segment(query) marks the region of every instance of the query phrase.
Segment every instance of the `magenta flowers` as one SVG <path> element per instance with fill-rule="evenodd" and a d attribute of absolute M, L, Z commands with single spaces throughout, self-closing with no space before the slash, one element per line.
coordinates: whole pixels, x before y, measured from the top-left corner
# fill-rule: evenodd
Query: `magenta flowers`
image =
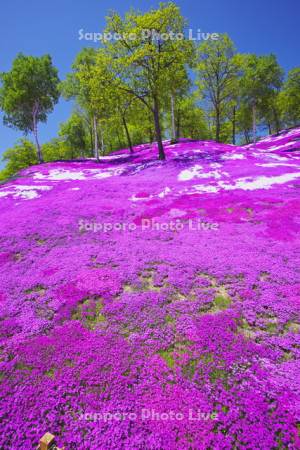
<path fill-rule="evenodd" d="M 300 128 L 261 140 L 255 146 L 237 147 L 209 142 L 181 141 L 174 145 L 165 144 L 167 162 L 156 161 L 156 145 L 139 146 L 132 157 L 126 149 L 104 158 L 99 164 L 92 161 L 51 163 L 25 169 L 17 179 L 1 186 L 0 321 L 1 357 L 0 447 L 4 449 L 33 449 L 43 434 L 49 430 L 66 449 L 264 449 L 299 448 L 300 392 L 299 366 L 300 262 L 300 159 L 299 150 Z"/>

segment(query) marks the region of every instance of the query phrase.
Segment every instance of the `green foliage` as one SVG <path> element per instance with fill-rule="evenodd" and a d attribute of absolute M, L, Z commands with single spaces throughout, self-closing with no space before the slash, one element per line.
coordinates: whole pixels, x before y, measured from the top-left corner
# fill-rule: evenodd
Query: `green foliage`
<path fill-rule="evenodd" d="M 242 60 L 242 76 L 240 82 L 240 93 L 242 101 L 253 109 L 253 113 L 258 113 L 262 121 L 268 124 L 270 132 L 273 125 L 277 132 L 280 128 L 279 111 L 277 103 L 277 99 L 283 80 L 283 70 L 279 65 L 276 58 L 273 54 L 265 56 L 258 56 L 250 54 L 251 55 L 243 55 Z M 255 132 L 255 119 L 253 115 L 253 128 Z"/>
<path fill-rule="evenodd" d="M 238 129 L 241 135 L 241 143 L 244 144 L 249 144 L 251 140 L 252 126 L 252 111 L 251 106 L 243 102 L 242 101 L 236 114 L 236 121 Z"/>
<path fill-rule="evenodd" d="M 210 136 L 205 117 L 204 111 L 196 104 L 195 99 L 191 96 L 176 101 L 175 116 L 176 136 L 177 138 L 181 137 L 193 139 L 209 139 Z"/>
<path fill-rule="evenodd" d="M 88 137 L 86 128 L 86 124 L 83 117 L 78 113 L 73 113 L 67 121 L 61 124 L 59 132 L 59 136 L 62 138 L 65 147 L 68 151 L 71 160 L 72 159 L 80 156 L 83 157 L 87 154 L 88 148 Z"/>
<path fill-rule="evenodd" d="M 300 67 L 291 70 L 288 74 L 288 78 L 284 84 L 283 89 L 279 96 L 278 103 L 279 108 L 284 122 L 287 126 L 297 126 L 300 122 Z"/>
<path fill-rule="evenodd" d="M 217 309 L 221 310 L 226 309 L 230 306 L 231 302 L 231 299 L 227 296 L 221 295 L 217 295 L 214 300 L 214 304 Z"/>
<path fill-rule="evenodd" d="M 19 54 L 13 63 L 11 71 L 6 73 L 1 74 L 2 87 L 0 91 L 0 104 L 1 108 L 4 112 L 4 122 L 8 125 L 24 131 L 26 133 L 33 132 L 33 109 L 37 108 L 36 118 L 38 122 L 46 122 L 47 116 L 52 110 L 59 98 L 57 69 L 53 67 L 51 57 L 47 55 L 40 57 L 41 58 Z"/>
<path fill-rule="evenodd" d="M 235 56 L 235 50 L 234 45 L 229 36 L 225 34 L 220 36 L 218 40 L 203 41 L 198 48 L 198 62 L 197 67 L 199 91 L 205 96 L 212 108 L 215 125 L 215 137 L 216 141 L 220 141 L 221 125 L 226 115 L 226 104 L 231 100 L 239 70 L 239 61 Z"/>
<path fill-rule="evenodd" d="M 127 93 L 142 102 L 152 113 L 159 150 L 160 160 L 165 158 L 162 142 L 161 119 L 162 92 L 170 92 L 170 87 L 168 83 L 177 67 L 187 64 L 191 59 L 193 48 L 192 42 L 185 39 L 167 39 L 161 36 L 171 33 L 175 35 L 179 33 L 183 35 L 185 22 L 178 7 L 173 3 L 161 3 L 158 9 L 152 9 L 144 14 L 133 10 L 126 14 L 124 18 L 114 12 L 107 18 L 106 33 L 118 33 L 124 37 L 120 40 L 105 42 L 106 53 L 110 60 L 111 71 L 114 75 L 116 88 Z"/>
<path fill-rule="evenodd" d="M 70 158 L 68 154 L 68 151 L 64 145 L 64 142 L 60 139 L 62 138 L 55 138 L 42 145 L 42 149 L 45 161 L 48 162 L 67 159 L 71 159 Z"/>
<path fill-rule="evenodd" d="M 69 99 L 76 99 L 77 104 L 84 109 L 91 109 L 91 101 L 92 95 L 90 87 L 90 80 L 93 78 L 95 70 L 96 50 L 92 48 L 84 48 L 78 53 L 72 66 L 72 72 L 68 74 L 65 80 L 60 83 L 60 90 L 64 98 Z"/>
<path fill-rule="evenodd" d="M 144 13 L 132 9 L 122 17 L 114 11 L 107 18 L 106 33 L 118 33 L 123 39 L 103 41 L 100 48 L 83 48 L 76 57 L 71 71 L 63 82 L 59 83 L 58 75 L 49 55 L 39 57 L 17 55 L 9 72 L 0 74 L 0 107 L 4 113 L 4 123 L 25 133 L 34 133 L 37 152 L 36 158 L 33 143 L 23 139 L 5 153 L 6 169 L 0 173 L 3 180 L 21 169 L 42 160 L 51 161 L 93 156 L 97 158 L 114 150 L 127 147 L 133 152 L 133 145 L 157 140 L 161 159 L 165 158 L 162 141 L 163 137 L 170 137 L 174 142 L 180 137 L 195 139 L 215 139 L 222 142 L 236 143 L 236 135 L 241 143 L 250 143 L 257 126 L 268 128 L 269 133 L 277 132 L 284 126 L 296 126 L 300 121 L 300 68 L 292 69 L 283 84 L 283 72 L 274 55 L 260 56 L 249 54 L 236 54 L 235 45 L 225 33 L 216 40 L 203 41 L 197 48 L 193 42 L 183 37 L 186 24 L 178 6 L 170 1 Z M 67 99 L 75 100 L 76 110 L 67 121 L 60 125 L 58 136 L 41 147 L 38 141 L 38 122 L 45 122 L 58 100 L 60 93 Z M 191 70 L 195 70 L 197 77 L 197 91 L 192 81 Z"/>
<path fill-rule="evenodd" d="M 0 180 L 4 180 L 18 173 L 20 170 L 32 165 L 37 164 L 38 162 L 35 152 L 34 144 L 30 141 L 23 138 L 18 141 L 15 146 L 5 151 L 1 160 L 6 162 L 6 168 L 0 172 Z"/>
<path fill-rule="evenodd" d="M 115 94 L 112 82 L 112 74 L 109 66 L 107 56 L 101 48 L 97 51 L 91 48 L 84 48 L 77 56 L 72 66 L 73 72 L 67 76 L 66 80 L 61 85 L 61 91 L 65 98 L 75 98 L 79 106 L 86 112 L 92 126 L 94 152 L 94 156 L 99 160 L 99 140 L 101 140 L 103 146 L 104 129 L 105 123 L 110 117 L 112 113 L 112 99 L 115 99 Z M 104 147 L 101 152 L 104 153 Z"/>
<path fill-rule="evenodd" d="M 175 363 L 173 353 L 173 349 L 169 349 L 167 350 L 160 350 L 159 353 L 160 355 L 164 360 L 169 368 L 173 369 L 175 365 Z"/>
<path fill-rule="evenodd" d="M 4 112 L 4 124 L 22 131 L 26 134 L 30 132 L 34 133 L 39 160 L 42 161 L 37 134 L 37 126 L 39 122 L 46 122 L 47 116 L 53 109 L 59 98 L 57 69 L 52 65 L 52 61 L 50 55 L 45 55 L 41 57 L 26 56 L 20 53 L 16 58 L 13 63 L 11 71 L 5 73 L 1 73 L 0 78 L 2 85 L 0 92 L 0 107 Z"/>
<path fill-rule="evenodd" d="M 242 75 L 240 83 L 241 95 L 246 102 L 251 105 L 254 103 L 260 108 L 266 100 L 267 102 L 273 94 L 280 89 L 283 79 L 283 73 L 282 69 L 279 65 L 276 58 L 273 54 L 265 56 L 258 56 L 251 54 L 249 55 L 244 55 L 242 61 Z"/>

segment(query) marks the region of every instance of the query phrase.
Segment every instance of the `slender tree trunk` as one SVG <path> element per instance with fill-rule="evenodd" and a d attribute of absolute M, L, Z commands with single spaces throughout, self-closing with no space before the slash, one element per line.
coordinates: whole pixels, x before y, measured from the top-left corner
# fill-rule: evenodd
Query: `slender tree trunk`
<path fill-rule="evenodd" d="M 253 105 L 252 109 L 253 117 L 253 143 L 256 144 L 256 134 L 257 130 L 256 117 L 256 102 L 254 102 Z"/>
<path fill-rule="evenodd" d="M 98 141 L 97 124 L 97 119 L 95 115 L 93 117 L 93 122 L 94 140 L 94 156 L 99 163 L 99 152 Z"/>
<path fill-rule="evenodd" d="M 120 137 L 119 131 L 117 129 L 116 131 L 117 137 L 120 150 L 122 147 L 122 143 Z"/>
<path fill-rule="evenodd" d="M 181 125 L 181 117 L 180 110 L 179 110 L 177 115 L 176 132 L 176 141 L 178 141 L 180 137 L 180 135 L 181 129 L 180 131 Z"/>
<path fill-rule="evenodd" d="M 94 148 L 93 131 L 93 120 L 91 124 L 89 121 L 89 127 L 88 125 L 90 137 L 90 147 L 91 145 L 90 150 L 92 158 L 94 154 Z"/>
<path fill-rule="evenodd" d="M 155 127 L 157 143 L 158 145 L 159 155 L 159 159 L 161 160 L 165 160 L 166 158 L 163 146 L 160 122 L 159 111 L 159 107 L 158 100 L 156 96 L 154 96 L 153 112 L 154 118 Z"/>
<path fill-rule="evenodd" d="M 272 134 L 272 130 L 271 125 L 272 124 L 268 123 L 268 131 L 270 136 Z"/>
<path fill-rule="evenodd" d="M 273 108 L 273 112 L 275 124 L 276 131 L 277 135 L 280 131 L 280 123 L 277 111 L 276 112 L 276 108 Z"/>
<path fill-rule="evenodd" d="M 33 132 L 35 140 L 37 152 L 37 156 L 39 163 L 43 163 L 44 162 L 43 159 L 41 148 L 38 138 L 37 116 L 38 111 L 38 107 L 39 106 L 35 105 L 33 113 Z"/>
<path fill-rule="evenodd" d="M 151 124 L 148 130 L 149 130 L 149 136 L 150 142 L 151 144 L 154 140 L 154 138 L 153 127 L 152 129 Z M 151 114 L 150 109 L 149 112 L 148 118 L 150 125 L 152 121 L 153 124 L 152 119 L 153 121 Z"/>
<path fill-rule="evenodd" d="M 105 153 L 104 140 L 103 130 L 101 128 L 100 132 L 101 136 L 101 153 L 103 157 Z"/>
<path fill-rule="evenodd" d="M 220 111 L 218 106 L 216 109 L 216 141 L 219 142 L 220 140 Z"/>
<path fill-rule="evenodd" d="M 176 141 L 176 135 L 175 118 L 175 99 L 173 94 L 171 94 L 171 126 L 172 130 L 171 134 L 172 138 L 171 140 L 174 144 Z"/>
<path fill-rule="evenodd" d="M 131 139 L 127 124 L 126 120 L 124 115 L 123 114 L 122 119 L 123 123 L 126 134 L 127 139 L 131 155 L 132 154 L 134 153 Z"/>
<path fill-rule="evenodd" d="M 149 128 L 149 138 L 151 144 L 154 140 L 154 136 L 152 128 Z"/>
<path fill-rule="evenodd" d="M 244 130 L 244 135 L 246 143 L 247 144 L 251 143 L 250 142 L 250 139 L 249 134 L 247 130 Z"/>
<path fill-rule="evenodd" d="M 234 105 L 233 109 L 233 113 L 232 128 L 232 142 L 234 146 L 236 143 L 236 108 Z"/>

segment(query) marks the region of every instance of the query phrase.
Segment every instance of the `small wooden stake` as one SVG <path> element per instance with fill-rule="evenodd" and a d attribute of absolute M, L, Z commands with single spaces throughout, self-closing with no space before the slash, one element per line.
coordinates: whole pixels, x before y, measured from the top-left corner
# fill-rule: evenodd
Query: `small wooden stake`
<path fill-rule="evenodd" d="M 65 446 L 61 449 L 56 446 L 55 440 L 55 436 L 48 432 L 44 434 L 44 435 L 40 440 L 37 450 L 65 450 Z"/>
<path fill-rule="evenodd" d="M 55 442 L 55 436 L 48 432 L 40 439 L 40 450 L 49 450 L 51 445 L 52 446 Z"/>

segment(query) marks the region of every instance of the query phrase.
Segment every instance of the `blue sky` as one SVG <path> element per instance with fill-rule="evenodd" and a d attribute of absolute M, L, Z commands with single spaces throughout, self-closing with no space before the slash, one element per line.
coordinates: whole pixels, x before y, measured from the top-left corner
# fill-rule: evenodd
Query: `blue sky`
<path fill-rule="evenodd" d="M 18 52 L 37 56 L 48 53 L 52 56 L 54 64 L 58 67 L 60 78 L 64 78 L 70 67 L 77 52 L 85 45 L 96 45 L 79 39 L 79 30 L 82 29 L 86 32 L 101 32 L 104 27 L 106 14 L 112 9 L 123 13 L 131 7 L 147 10 L 158 5 L 159 1 L 133 0 L 129 1 L 125 0 L 52 0 L 46 3 L 39 0 L 10 0 L 1 2 L 0 53 L 0 71 L 6 71 L 10 69 L 13 60 Z M 247 2 L 239 0 L 179 0 L 175 2 L 180 6 L 183 14 L 188 19 L 190 27 L 195 31 L 199 28 L 205 32 L 228 33 L 235 43 L 238 51 L 262 54 L 275 53 L 281 65 L 287 70 L 300 65 L 299 57 L 300 53 L 299 25 L 300 5 L 299 0 L 252 0 Z M 49 118 L 47 124 L 40 126 L 40 139 L 43 143 L 55 136 L 60 123 L 68 118 L 72 108 L 71 104 L 61 100 Z M 15 143 L 18 138 L 22 136 L 20 132 L 4 127 L 0 115 L 0 154 Z"/>

